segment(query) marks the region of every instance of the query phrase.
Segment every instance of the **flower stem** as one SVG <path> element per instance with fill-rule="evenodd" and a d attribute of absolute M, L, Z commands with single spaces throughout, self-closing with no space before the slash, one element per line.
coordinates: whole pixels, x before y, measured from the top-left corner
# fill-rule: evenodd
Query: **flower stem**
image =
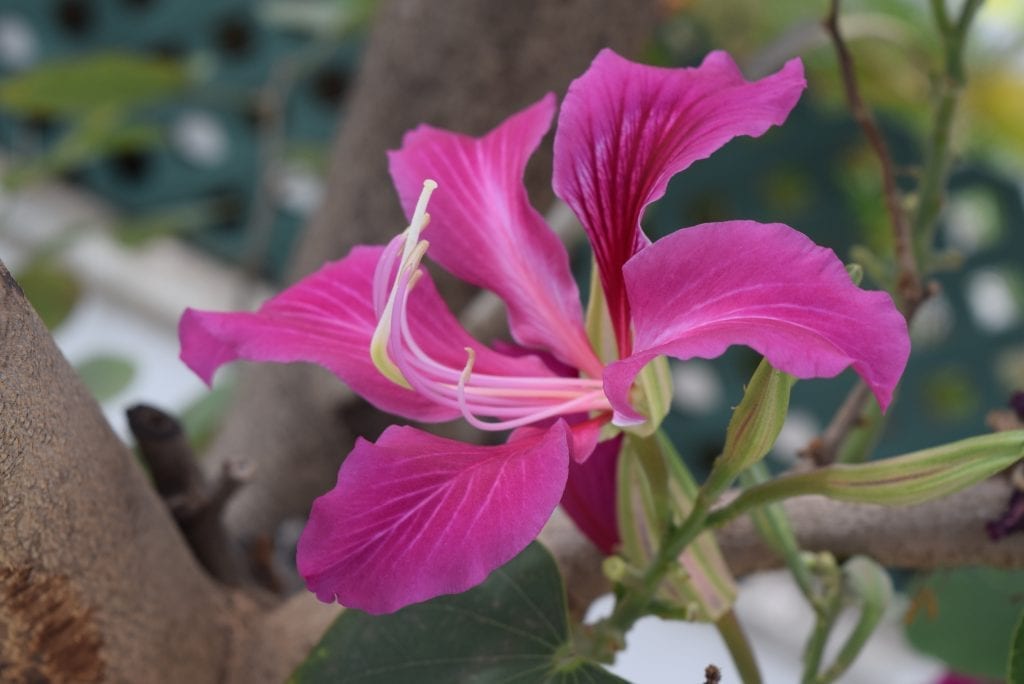
<path fill-rule="evenodd" d="M 740 676 L 741 681 L 745 684 L 761 684 L 762 680 L 755 656 L 748 640 L 733 610 L 729 609 L 715 624 L 727 647 Z"/>
<path fill-rule="evenodd" d="M 823 568 L 823 595 L 816 616 L 815 625 L 805 650 L 804 657 L 804 669 L 802 684 L 817 684 L 819 680 L 818 674 L 821 668 L 821 663 L 829 636 L 842 607 L 841 577 L 838 567 L 833 564 L 830 568 Z"/>
<path fill-rule="evenodd" d="M 803 558 L 794 533 L 783 508 L 778 504 L 770 504 L 751 512 L 751 518 L 763 537 L 785 561 L 802 593 L 816 612 L 820 612 L 819 600 L 815 588 L 814 579 Z M 745 489 L 768 482 L 771 478 L 767 468 L 763 462 L 758 462 L 741 474 L 740 481 Z"/>
<path fill-rule="evenodd" d="M 640 618 L 652 612 L 652 602 L 665 577 L 676 565 L 681 554 L 706 528 L 711 507 L 725 488 L 731 483 L 731 479 L 712 476 L 696 494 L 689 513 L 681 524 L 668 526 L 656 553 L 639 579 L 628 584 L 619 598 L 611 615 L 594 626 L 592 644 L 624 644 L 624 636 Z M 743 649 L 737 640 L 743 637 L 738 626 L 733 627 L 727 621 L 720 629 L 725 629 L 729 634 L 722 633 L 729 647 L 736 657 L 750 659 L 750 663 L 737 663 L 738 668 L 756 673 L 749 647 Z M 759 676 L 748 681 L 760 682 Z"/>
<path fill-rule="evenodd" d="M 639 618 L 648 614 L 650 603 L 667 572 L 673 567 L 682 551 L 692 542 L 703 529 L 711 503 L 701 494 L 699 494 L 689 515 L 682 525 L 671 527 L 667 530 L 665 539 L 638 583 L 629 588 L 616 604 L 613 614 L 600 623 L 599 628 L 610 629 L 620 634 L 625 634 Z"/>

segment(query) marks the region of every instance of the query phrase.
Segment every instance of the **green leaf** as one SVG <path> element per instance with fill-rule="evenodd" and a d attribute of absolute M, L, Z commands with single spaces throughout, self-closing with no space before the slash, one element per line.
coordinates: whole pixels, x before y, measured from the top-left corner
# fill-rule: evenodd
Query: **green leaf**
<path fill-rule="evenodd" d="M 68 317 L 81 296 L 81 286 L 73 274 L 57 261 L 48 258 L 34 260 L 24 269 L 19 271 L 16 280 L 22 288 L 27 298 L 49 330 L 54 330 Z"/>
<path fill-rule="evenodd" d="M 916 594 L 929 600 L 915 603 L 928 605 L 927 609 L 915 610 L 907 628 L 907 636 L 914 647 L 946 662 L 950 668 L 968 675 L 1000 679 L 1005 676 L 1011 653 L 1010 642 L 1019 621 L 1022 608 L 1021 588 L 1024 584 L 1024 571 L 1010 571 L 978 567 L 933 572 Z M 1015 643 L 1020 644 L 1020 633 L 1018 629 Z"/>
<path fill-rule="evenodd" d="M 133 380 L 135 373 L 135 368 L 131 360 L 121 357 L 109 355 L 98 355 L 89 358 L 77 366 L 77 372 L 82 380 L 97 400 L 104 401 L 120 393 Z"/>
<path fill-rule="evenodd" d="M 564 591 L 558 570 L 549 552 L 535 542 L 502 568 L 496 569 L 482 585 L 462 594 L 442 597 L 405 608 L 391 615 L 371 616 L 351 609 L 342 614 L 289 681 L 293 684 L 384 682 L 395 684 L 429 682 L 551 682 L 555 683 L 586 682 L 609 684 L 625 681 L 571 652 Z"/>
<path fill-rule="evenodd" d="M 66 116 L 80 114 L 99 107 L 133 107 L 167 98 L 183 89 L 188 81 L 186 70 L 181 62 L 133 54 L 108 52 L 89 55 L 81 55 L 45 63 L 16 75 L 6 77 L 0 84 L 0 106 L 26 116 L 43 114 Z"/>
<path fill-rule="evenodd" d="M 1009 662 L 1007 676 L 1007 681 L 1011 684 L 1024 684 L 1024 613 L 1023 611 L 1011 641 Z"/>
<path fill-rule="evenodd" d="M 44 181 L 62 172 L 76 168 L 99 156 L 113 152 L 153 147 L 159 140 L 159 130 L 155 127 L 126 123 L 124 110 L 113 107 L 99 107 L 76 117 L 68 128 L 55 143 L 43 153 L 11 168 L 4 179 L 10 189 L 17 190 L 33 183 Z"/>

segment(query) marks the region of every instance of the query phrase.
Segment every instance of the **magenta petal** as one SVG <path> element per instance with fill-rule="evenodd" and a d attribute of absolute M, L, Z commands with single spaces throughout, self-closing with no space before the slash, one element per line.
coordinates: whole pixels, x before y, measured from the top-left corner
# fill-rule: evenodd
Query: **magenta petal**
<path fill-rule="evenodd" d="M 755 82 L 746 81 L 728 53 L 711 52 L 699 67 L 680 69 L 661 68 L 633 63 L 606 49 L 599 53 L 586 73 L 572 83 L 562 106 L 554 148 L 554 187 L 556 194 L 568 203 L 584 225 L 594 250 L 620 344 L 628 331 L 628 304 L 620 271 L 623 264 L 647 242 L 638 225 L 646 206 L 663 195 L 670 178 L 694 162 L 707 157 L 735 136 L 761 136 L 770 126 L 782 123 L 795 105 L 805 85 L 801 61 L 792 59 L 777 73 Z"/>
<path fill-rule="evenodd" d="M 665 354 L 682 359 L 719 357 L 731 344 L 746 344 L 764 355 L 774 367 L 800 378 L 831 377 L 851 365 L 872 390 L 885 410 L 909 356 L 910 344 L 905 321 L 886 292 L 864 291 L 856 287 L 832 250 L 815 245 L 808 237 L 784 225 L 736 221 L 697 226 L 672 233 L 634 256 L 623 268 L 636 331 L 635 354 L 606 368 L 603 384 L 621 425 L 639 417 L 628 403 L 628 391 L 637 373 L 655 356 Z"/>
<path fill-rule="evenodd" d="M 507 303 L 512 334 L 524 346 L 548 350 L 574 367 L 595 369 L 596 362 L 584 335 L 578 289 L 571 275 L 566 249 L 529 202 L 522 179 L 527 161 L 550 126 L 555 97 L 550 95 L 515 115 L 483 137 L 475 138 L 423 125 L 405 135 L 401 149 L 389 152 L 390 170 L 406 212 L 411 215 L 425 178 L 434 179 L 439 185 L 429 204 L 431 220 L 423 235 L 431 243 L 429 256 L 455 275 L 467 281 L 494 291 Z"/>
<path fill-rule="evenodd" d="M 580 530 L 606 555 L 612 554 L 620 541 L 617 524 L 616 501 L 616 478 L 618 458 L 623 438 L 622 434 L 598 444 L 585 463 L 571 462 L 565 491 L 560 504 Z"/>
<path fill-rule="evenodd" d="M 219 366 L 234 360 L 283 362 L 306 361 L 326 367 L 380 409 L 414 419 L 428 421 L 448 420 L 461 415 L 457 408 L 439 405 L 383 377 L 372 363 L 368 346 L 377 323 L 372 301 L 372 286 L 375 269 L 383 247 L 358 247 L 342 260 L 331 263 L 263 304 L 257 312 L 222 313 L 186 310 L 179 325 L 182 360 L 208 384 Z M 425 351 L 457 368 L 464 366 L 467 345 L 477 350 L 477 370 L 488 373 L 550 376 L 547 366 L 534 357 L 511 358 L 497 353 L 472 340 L 444 304 L 429 278 L 424 276 L 411 295 L 411 325 Z"/>
<path fill-rule="evenodd" d="M 389 427 L 375 444 L 360 440 L 341 467 L 335 488 L 315 501 L 297 550 L 298 568 L 310 587 L 322 601 L 333 601 L 379 615 L 440 595 L 462 592 L 482 582 L 491 571 L 507 562 L 533 540 L 551 515 L 565 487 L 571 440 L 567 426 L 563 422 L 500 446 L 476 446 L 442 438 L 407 427 Z"/>

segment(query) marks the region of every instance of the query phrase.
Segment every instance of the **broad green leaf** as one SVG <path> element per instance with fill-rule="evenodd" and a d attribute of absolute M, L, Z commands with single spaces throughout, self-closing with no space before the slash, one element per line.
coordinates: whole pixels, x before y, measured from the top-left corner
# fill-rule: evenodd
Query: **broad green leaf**
<path fill-rule="evenodd" d="M 340 616 L 289 681 L 293 684 L 361 683 L 416 684 L 423 682 L 532 682 L 612 684 L 625 681 L 572 653 L 564 591 L 558 570 L 548 551 L 534 542 L 513 560 L 493 572 L 483 584 L 463 594 L 442 597 L 406 608 L 391 615 L 371 616 L 351 609 Z"/>
<path fill-rule="evenodd" d="M 31 304 L 49 330 L 53 330 L 61 324 L 71 312 L 81 296 L 81 286 L 73 274 L 66 267 L 51 259 L 39 259 L 32 262 L 17 274 L 16 279 Z"/>
<path fill-rule="evenodd" d="M 1024 684 L 1024 611 L 1021 616 L 1012 638 L 1010 648 L 1010 656 L 1007 674 L 1007 681 L 1011 684 Z"/>
<path fill-rule="evenodd" d="M 76 367 L 79 376 L 97 400 L 104 401 L 113 397 L 123 390 L 133 380 L 135 373 L 135 367 L 131 360 L 121 357 L 110 355 L 98 355 L 89 358 Z"/>
<path fill-rule="evenodd" d="M 99 107 L 132 107 L 150 103 L 169 97 L 187 86 L 188 76 L 182 63 L 170 60 L 134 54 L 108 52 L 89 55 L 81 55 L 45 63 L 16 75 L 6 77 L 0 84 L 0 106 L 21 115 L 34 115 L 45 114 L 63 116 L 77 115 Z"/>
<path fill-rule="evenodd" d="M 1024 584 L 1024 571 L 1010 571 L 987 568 L 966 568 L 933 572 L 917 593 L 929 597 L 928 610 L 915 610 L 908 621 L 907 634 L 912 646 L 945 662 L 955 671 L 979 677 L 989 677 L 998 680 L 1006 676 L 1011 651 L 1010 642 L 1019 621 L 1024 600 L 1020 592 Z"/>

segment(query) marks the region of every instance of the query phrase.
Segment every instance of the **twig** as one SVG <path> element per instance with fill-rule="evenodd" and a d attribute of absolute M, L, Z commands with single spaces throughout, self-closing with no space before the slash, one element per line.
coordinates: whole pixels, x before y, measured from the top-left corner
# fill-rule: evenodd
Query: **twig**
<path fill-rule="evenodd" d="M 801 451 L 801 455 L 810 459 L 815 465 L 822 466 L 834 462 L 839 449 L 849 432 L 858 425 L 862 417 L 865 405 L 871 394 L 867 385 L 862 381 L 858 380 L 820 437 L 811 442 L 805 449 Z"/>
<path fill-rule="evenodd" d="M 232 543 L 221 522 L 221 514 L 230 497 L 251 474 L 251 468 L 236 462 L 226 462 L 215 481 L 207 482 L 200 470 L 180 423 L 170 415 L 154 407 L 139 404 L 127 411 L 129 425 L 138 443 L 139 450 L 150 471 L 156 489 L 171 512 L 197 560 L 203 565 L 212 577 L 227 585 L 242 585 L 252 581 L 238 547 Z"/>
<path fill-rule="evenodd" d="M 945 73 L 934 128 L 929 140 L 915 212 L 911 222 L 903 210 L 893 162 L 887 146 L 872 113 L 864 104 L 860 95 L 852 58 L 840 32 L 838 24 L 840 0 L 831 0 L 829 13 L 824 23 L 836 50 L 845 92 L 852 114 L 862 129 L 880 162 L 885 199 L 892 226 L 894 250 L 899 269 L 895 290 L 900 295 L 902 312 L 909 323 L 922 303 L 937 291 L 937 285 L 923 281 L 918 260 L 924 260 L 933 241 L 949 164 L 949 142 L 958 94 L 965 79 L 962 60 L 962 52 L 967 30 L 983 0 L 967 0 L 956 22 L 949 20 L 943 0 L 932 0 L 932 7 L 946 51 Z M 831 463 L 863 410 L 869 395 L 864 384 L 859 382 L 848 396 L 820 439 L 809 445 L 804 451 L 818 465 Z"/>
<path fill-rule="evenodd" d="M 950 164 L 950 142 L 952 127 L 960 92 L 966 80 L 963 63 L 963 49 L 968 28 L 983 0 L 966 0 L 956 22 L 951 21 L 947 13 L 944 0 L 932 0 L 931 8 L 941 36 L 945 53 L 944 73 L 941 75 L 939 101 L 922 172 L 917 204 L 913 219 L 912 230 L 917 240 L 916 251 L 923 259 L 933 242 L 937 221 L 942 205 L 942 194 Z"/>
<path fill-rule="evenodd" d="M 838 24 L 840 0 L 831 0 L 830 9 L 825 25 L 837 53 L 845 94 L 853 116 L 860 126 L 879 160 L 881 168 L 885 202 L 892 227 L 894 249 L 900 272 L 896 288 L 901 298 L 904 315 L 909 319 L 923 300 L 926 293 L 919 273 L 911 226 L 903 209 L 901 195 L 896 183 L 896 175 L 892 158 L 887 145 L 870 109 L 865 106 L 860 94 L 852 57 L 841 35 Z"/>

